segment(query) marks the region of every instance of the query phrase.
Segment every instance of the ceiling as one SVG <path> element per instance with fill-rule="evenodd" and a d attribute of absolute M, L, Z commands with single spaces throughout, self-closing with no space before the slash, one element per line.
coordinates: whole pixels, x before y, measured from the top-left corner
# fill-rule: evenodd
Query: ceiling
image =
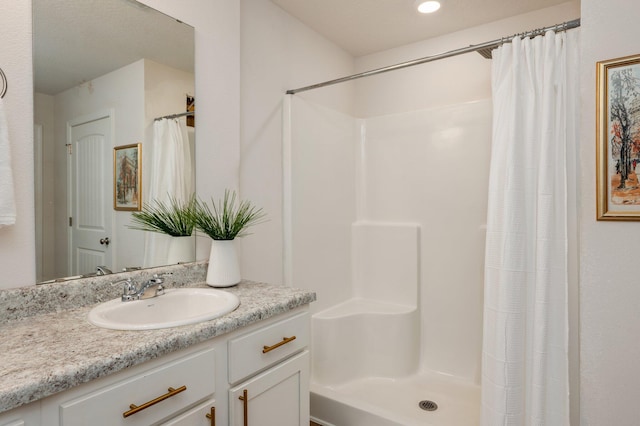
<path fill-rule="evenodd" d="M 133 0 L 33 0 L 34 24 L 34 87 L 37 92 L 53 95 L 98 77 L 144 57 L 183 70 L 193 72 L 194 57 L 193 28 Z M 270 0 L 283 9 L 354 56 L 361 56 L 505 18 L 562 3 L 568 0 L 442 0 L 443 6 L 437 13 L 423 16 L 415 11 L 414 0 Z"/>
<path fill-rule="evenodd" d="M 54 95 L 141 59 L 146 58 L 185 71 L 194 72 L 194 33 L 193 28 L 137 2 L 129 0 L 33 0 L 34 52 L 34 87 L 36 92 Z"/>
<path fill-rule="evenodd" d="M 415 11 L 414 0 L 270 0 L 299 20 L 356 57 L 449 33 L 563 3 L 568 0 L 441 0 L 442 6 L 440 10 L 432 14 L 424 15 Z"/>

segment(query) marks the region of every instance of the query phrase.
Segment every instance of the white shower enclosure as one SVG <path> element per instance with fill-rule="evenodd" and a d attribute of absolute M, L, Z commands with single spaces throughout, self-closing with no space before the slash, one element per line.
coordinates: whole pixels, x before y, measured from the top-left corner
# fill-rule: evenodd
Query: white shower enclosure
<path fill-rule="evenodd" d="M 285 277 L 289 284 L 316 291 L 318 300 L 312 306 L 312 357 L 311 416 L 321 424 L 358 426 L 478 424 L 480 408 L 480 370 L 482 335 L 483 273 L 487 193 L 491 135 L 491 100 L 487 100 L 374 117 L 357 118 L 315 104 L 298 95 L 284 99 L 284 171 Z"/>

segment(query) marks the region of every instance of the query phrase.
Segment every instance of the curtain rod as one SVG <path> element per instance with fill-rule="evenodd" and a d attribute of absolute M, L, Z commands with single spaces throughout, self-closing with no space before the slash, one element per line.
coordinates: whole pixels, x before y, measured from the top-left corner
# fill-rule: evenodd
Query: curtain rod
<path fill-rule="evenodd" d="M 195 111 L 190 111 L 188 112 L 180 113 L 164 116 L 155 118 L 154 121 L 159 121 L 163 119 L 169 119 L 183 117 L 181 116 L 194 115 L 195 113 Z"/>
<path fill-rule="evenodd" d="M 548 31 L 562 32 L 571 29 L 576 28 L 580 26 L 580 18 L 548 27 L 537 29 L 522 33 L 516 34 L 510 37 L 505 37 L 491 41 L 462 48 L 393 65 L 368 71 L 312 85 L 285 91 L 290 95 L 327 86 L 349 81 L 356 79 L 375 75 L 391 71 L 459 55 L 472 52 L 477 52 L 487 59 L 491 59 L 491 51 L 500 46 L 511 41 L 515 37 L 519 36 L 524 38 L 542 35 Z"/>

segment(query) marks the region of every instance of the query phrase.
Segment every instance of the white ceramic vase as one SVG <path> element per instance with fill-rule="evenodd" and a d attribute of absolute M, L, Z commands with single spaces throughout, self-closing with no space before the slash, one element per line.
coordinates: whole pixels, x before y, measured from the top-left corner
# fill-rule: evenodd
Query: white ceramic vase
<path fill-rule="evenodd" d="M 172 264 L 192 262 L 195 260 L 195 241 L 193 236 L 182 236 L 178 237 L 170 237 L 169 248 L 167 259 L 167 264 Z"/>
<path fill-rule="evenodd" d="M 241 280 L 239 263 L 234 240 L 212 240 L 211 249 L 208 267 L 206 282 L 209 286 L 216 287 L 229 287 L 238 284 Z"/>

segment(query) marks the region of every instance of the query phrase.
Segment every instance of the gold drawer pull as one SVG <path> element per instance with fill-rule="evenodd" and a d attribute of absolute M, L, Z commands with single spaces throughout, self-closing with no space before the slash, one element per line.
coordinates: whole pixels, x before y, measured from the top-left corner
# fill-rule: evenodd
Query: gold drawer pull
<path fill-rule="evenodd" d="M 243 419 L 244 417 L 243 424 L 244 426 L 248 426 L 248 393 L 247 389 L 243 389 L 243 396 L 239 396 L 238 399 L 242 401 L 243 401 Z"/>
<path fill-rule="evenodd" d="M 130 410 L 123 413 L 123 417 L 126 418 L 141 411 L 154 405 L 179 393 L 184 391 L 187 389 L 184 385 L 176 389 L 169 387 L 167 393 L 158 397 L 139 406 L 132 404 L 130 406 Z"/>
<path fill-rule="evenodd" d="M 288 338 L 283 336 L 283 340 L 271 346 L 263 346 L 263 349 L 262 354 L 267 353 L 275 349 L 292 341 L 296 339 L 296 338 L 295 334 L 294 336 Z"/>
<path fill-rule="evenodd" d="M 211 412 L 206 414 L 205 417 L 211 420 L 211 426 L 216 426 L 215 413 L 215 407 L 211 407 Z"/>

